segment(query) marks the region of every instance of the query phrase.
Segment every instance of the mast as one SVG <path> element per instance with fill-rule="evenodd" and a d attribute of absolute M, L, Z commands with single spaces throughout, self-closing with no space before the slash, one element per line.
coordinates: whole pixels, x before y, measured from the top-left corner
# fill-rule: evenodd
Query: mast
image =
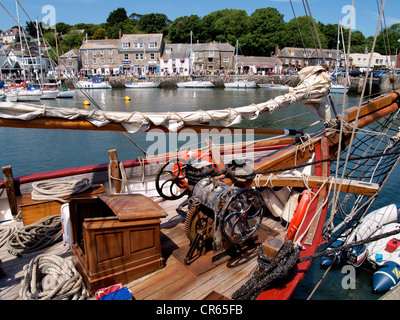
<path fill-rule="evenodd" d="M 24 79 L 25 82 L 26 80 L 25 70 L 24 63 L 24 56 L 23 52 L 24 52 L 22 39 L 21 32 L 20 22 L 19 15 L 18 4 L 17 0 L 15 1 L 16 7 L 17 21 L 18 25 L 19 35 L 20 40 L 21 54 L 21 63 L 22 71 Z"/>
<path fill-rule="evenodd" d="M 40 82 L 40 86 L 43 90 L 44 87 L 43 84 L 43 80 L 42 63 L 41 46 L 39 36 L 39 30 L 38 19 L 36 19 L 37 38 L 38 42 L 39 55 L 40 67 L 40 77 L 41 81 Z"/>

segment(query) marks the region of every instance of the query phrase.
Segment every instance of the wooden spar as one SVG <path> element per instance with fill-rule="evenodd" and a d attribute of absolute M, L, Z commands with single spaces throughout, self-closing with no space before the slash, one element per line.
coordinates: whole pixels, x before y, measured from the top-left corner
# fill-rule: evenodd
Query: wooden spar
<path fill-rule="evenodd" d="M 325 184 L 327 188 L 334 187 L 334 185 L 340 186 L 340 191 L 343 192 L 353 194 L 359 194 L 369 196 L 375 195 L 379 188 L 379 185 L 374 183 L 367 183 L 359 181 L 354 180 L 340 179 L 336 179 L 332 177 L 328 180 L 326 176 L 322 177 L 318 176 L 310 176 L 305 179 L 303 177 L 283 175 L 284 176 L 274 176 L 264 175 L 257 180 L 258 185 L 263 186 L 283 187 L 285 186 L 298 188 L 303 188 L 307 187 L 318 189 Z M 253 182 L 252 187 L 256 184 Z"/>
<path fill-rule="evenodd" d="M 112 123 L 106 124 L 100 127 L 94 125 L 86 120 L 71 120 L 59 118 L 38 118 L 27 121 L 23 120 L 5 119 L 0 118 L 0 127 L 30 128 L 37 129 L 50 129 L 73 130 L 111 131 L 122 132 L 128 131 L 119 123 Z M 149 129 L 144 132 L 146 132 L 157 129 L 167 133 L 184 133 L 188 134 L 192 133 L 201 134 L 229 134 L 242 135 L 247 133 L 257 135 L 296 135 L 297 131 L 290 129 L 279 129 L 257 128 L 229 127 L 201 125 L 188 125 L 176 132 L 172 132 L 162 126 L 151 125 Z"/>

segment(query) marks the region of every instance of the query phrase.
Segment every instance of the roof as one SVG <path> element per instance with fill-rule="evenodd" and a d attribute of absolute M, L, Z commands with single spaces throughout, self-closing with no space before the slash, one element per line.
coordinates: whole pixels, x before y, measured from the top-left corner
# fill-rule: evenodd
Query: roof
<path fill-rule="evenodd" d="M 238 62 L 239 64 L 248 65 L 267 65 L 269 66 L 282 65 L 282 63 L 280 59 L 275 57 L 252 56 L 238 56 Z"/>
<path fill-rule="evenodd" d="M 231 52 L 235 52 L 235 47 L 228 43 L 220 43 L 212 42 L 214 43 L 209 43 L 203 44 L 199 43 L 193 44 L 193 51 L 199 52 L 202 51 L 216 51 Z"/>
<path fill-rule="evenodd" d="M 4 31 L 0 33 L 1 38 L 2 37 L 11 36 L 15 36 L 19 35 L 19 31 L 18 28 L 11 28 L 9 29 Z"/>
<path fill-rule="evenodd" d="M 80 50 L 89 49 L 109 49 L 118 48 L 119 44 L 119 39 L 103 39 L 101 40 L 84 40 L 80 48 Z"/>
<path fill-rule="evenodd" d="M 283 58 L 295 58 L 299 59 L 310 58 L 318 58 L 320 54 L 320 50 L 318 48 L 318 52 L 315 48 L 305 48 L 286 47 L 279 51 L 280 52 L 278 56 L 278 57 Z M 325 57 L 329 57 L 329 55 L 336 59 L 337 54 L 337 50 L 335 49 L 322 49 L 323 53 Z M 340 49 L 339 51 L 339 55 L 340 57 L 343 53 Z M 304 51 L 306 51 L 306 56 L 305 58 Z"/>
<path fill-rule="evenodd" d="M 162 58 L 174 59 L 185 58 L 190 56 L 190 45 L 188 44 L 166 44 L 163 53 Z"/>
<path fill-rule="evenodd" d="M 78 58 L 80 56 L 79 51 L 78 49 L 72 49 L 60 56 L 60 58 Z"/>
<path fill-rule="evenodd" d="M 128 48 L 123 48 L 122 45 L 124 43 L 142 43 L 146 44 L 151 43 L 156 43 L 155 47 L 149 48 L 148 44 L 146 47 L 146 50 L 159 50 L 162 45 L 163 41 L 163 36 L 162 32 L 157 34 L 124 34 L 121 38 L 119 46 L 120 50 L 128 50 L 132 51 L 137 50 L 143 51 L 143 48 L 136 48 L 132 45 Z"/>

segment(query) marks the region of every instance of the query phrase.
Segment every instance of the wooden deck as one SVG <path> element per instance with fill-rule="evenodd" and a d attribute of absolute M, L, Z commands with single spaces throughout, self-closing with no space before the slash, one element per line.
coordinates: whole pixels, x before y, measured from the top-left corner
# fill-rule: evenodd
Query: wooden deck
<path fill-rule="evenodd" d="M 136 300 L 188 300 L 203 299 L 213 291 L 218 293 L 228 298 L 249 279 L 257 266 L 257 246 L 251 247 L 239 257 L 215 265 L 211 264 L 211 252 L 199 259 L 188 267 L 181 262 L 181 258 L 185 256 L 189 245 L 189 241 L 184 232 L 184 218 L 177 213 L 176 209 L 183 200 L 167 201 L 159 203 L 168 213 L 167 217 L 162 219 L 161 230 L 162 253 L 165 259 L 165 267 L 157 271 L 124 285 L 129 288 Z M 68 245 L 64 245 L 60 242 L 47 248 L 31 253 L 16 257 L 7 252 L 6 246 L 0 247 L 0 258 L 3 263 L 2 268 L 4 275 L 0 277 L 0 300 L 20 300 L 19 294 L 20 284 L 23 279 L 23 266 L 27 264 L 39 254 L 55 254 L 67 259 L 71 257 L 71 251 Z M 261 229 L 261 233 L 272 232 L 264 224 Z M 20 228 L 23 223 L 16 223 Z"/>

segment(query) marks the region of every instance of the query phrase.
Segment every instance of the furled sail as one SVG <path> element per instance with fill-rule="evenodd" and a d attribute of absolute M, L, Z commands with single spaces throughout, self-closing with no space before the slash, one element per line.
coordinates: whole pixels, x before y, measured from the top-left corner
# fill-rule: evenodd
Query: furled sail
<path fill-rule="evenodd" d="M 5 102 L 0 104 L 0 118 L 4 119 L 25 120 L 31 120 L 37 118 L 61 118 L 70 120 L 83 119 L 88 121 L 94 125 L 100 127 L 112 122 L 119 123 L 130 133 L 145 132 L 152 126 L 162 126 L 170 131 L 175 132 L 187 125 L 200 124 L 208 124 L 217 122 L 224 126 L 229 126 L 241 123 L 242 119 L 256 119 L 260 114 L 269 113 L 281 108 L 285 108 L 297 102 L 302 103 L 312 110 L 321 121 L 330 122 L 330 105 L 327 98 L 331 82 L 331 77 L 322 66 L 313 66 L 305 68 L 299 72 L 300 82 L 298 86 L 290 89 L 289 93 L 282 95 L 263 103 L 235 108 L 227 108 L 222 110 L 179 112 L 146 113 L 142 112 L 116 112 L 96 110 L 85 110 L 74 108 L 56 108 L 40 105 Z"/>

